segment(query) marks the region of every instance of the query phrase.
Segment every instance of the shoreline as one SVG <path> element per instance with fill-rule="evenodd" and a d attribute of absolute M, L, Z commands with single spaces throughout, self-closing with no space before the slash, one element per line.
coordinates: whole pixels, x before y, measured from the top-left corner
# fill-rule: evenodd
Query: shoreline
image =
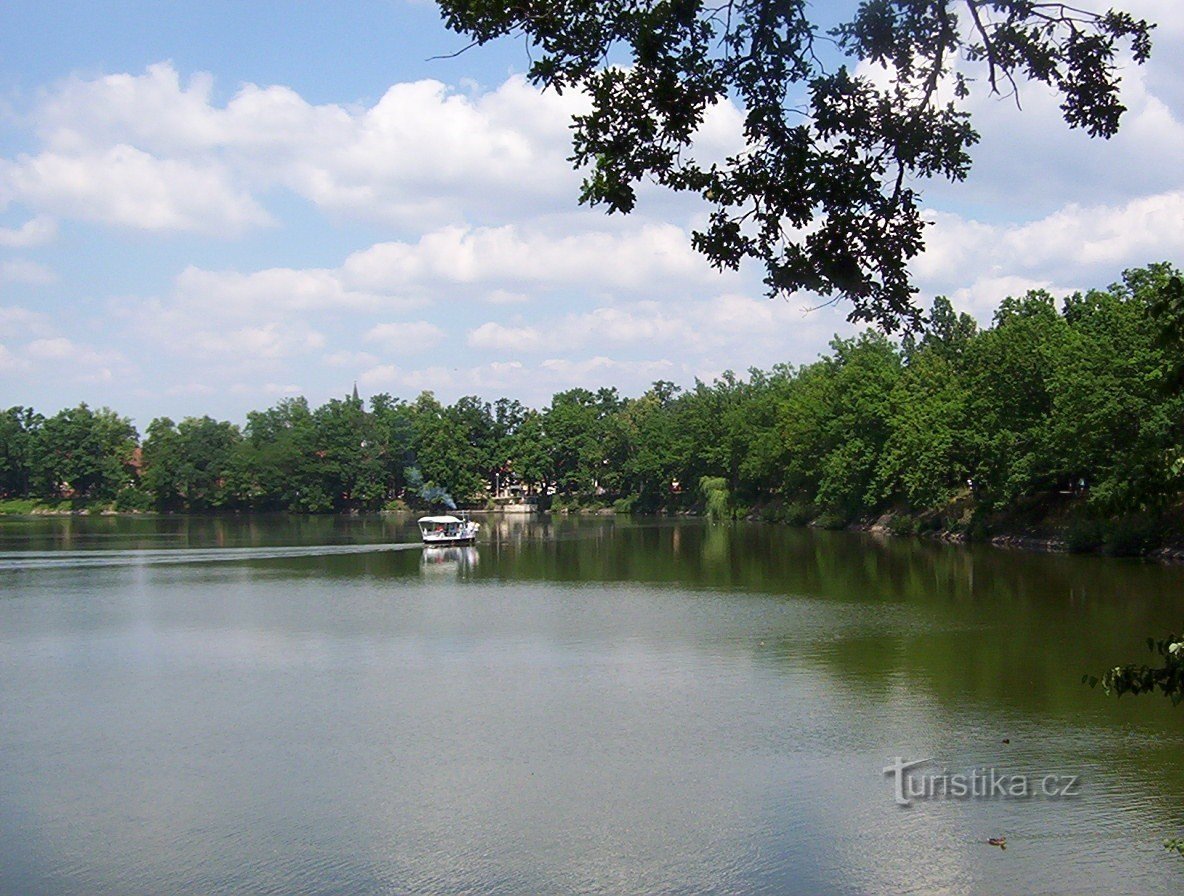
<path fill-rule="evenodd" d="M 900 532 L 892 526 L 898 519 L 917 523 L 917 518 L 886 513 L 873 520 L 865 520 L 834 528 L 818 524 L 817 519 L 801 523 L 767 519 L 755 512 L 733 519 L 770 525 L 864 533 L 885 538 L 912 538 L 925 541 L 964 545 L 989 545 L 996 548 L 1036 553 L 1089 555 L 1120 559 L 1138 559 L 1164 564 L 1184 564 L 1184 541 L 1172 538 L 1150 550 L 1134 553 L 1108 551 L 1102 546 L 1074 550 L 1063 533 L 1033 533 L 1030 527 L 1017 527 L 1011 531 L 1001 531 L 978 538 L 969 537 L 968 532 L 944 527 Z M 289 511 L 227 510 L 192 512 L 117 510 L 110 507 L 36 507 L 19 510 L 6 510 L 0 501 L 0 520 L 7 518 L 125 517 L 132 518 L 169 517 L 245 517 L 281 514 L 300 516 L 310 514 L 293 514 Z M 519 517 L 535 515 L 614 516 L 707 518 L 705 513 L 688 511 L 619 514 L 610 507 L 569 508 L 558 510 L 499 509 L 475 508 L 464 511 L 476 515 Z M 328 517 L 345 517 L 365 515 L 414 515 L 420 511 L 406 508 L 394 510 L 352 511 L 310 515 Z"/>

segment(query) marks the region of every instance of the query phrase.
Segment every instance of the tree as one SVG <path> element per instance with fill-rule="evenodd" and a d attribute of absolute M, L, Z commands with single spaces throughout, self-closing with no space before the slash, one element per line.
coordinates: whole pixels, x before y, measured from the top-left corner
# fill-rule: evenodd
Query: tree
<path fill-rule="evenodd" d="M 430 501 L 473 500 L 482 496 L 489 462 L 483 441 L 493 426 L 489 406 L 474 397 L 466 397 L 451 407 L 445 408 L 429 390 L 421 393 L 411 406 L 416 466 L 422 477 L 420 496 Z"/>
<path fill-rule="evenodd" d="M 316 429 L 312 413 L 305 397 L 282 399 L 273 409 L 249 412 L 243 440 L 235 452 L 230 464 L 231 490 L 243 501 L 261 509 L 286 509 L 298 512 L 323 512 L 332 509 L 332 500 L 320 480 L 321 463 L 316 454 Z"/>
<path fill-rule="evenodd" d="M 137 444 L 137 433 L 130 421 L 107 408 L 93 410 L 84 403 L 74 408 L 66 409 L 45 420 L 37 431 L 31 473 L 41 495 L 54 496 L 69 493 L 77 496 L 105 499 L 113 498 L 120 489 L 132 483 L 135 477 L 133 457 Z"/>
<path fill-rule="evenodd" d="M 770 295 L 803 289 L 852 301 L 851 319 L 873 321 L 888 329 L 920 322 L 907 264 L 923 247 L 918 181 L 936 176 L 962 181 L 970 168 L 969 148 L 979 139 L 963 106 L 979 74 L 991 93 L 1015 93 L 1020 78 L 1046 83 L 1060 92 L 1065 121 L 1096 136 L 1113 136 L 1124 108 L 1119 100 L 1118 60 L 1127 50 L 1139 64 L 1149 58 L 1151 25 L 1120 11 L 1098 13 L 1040 0 L 863 0 L 851 18 L 826 31 L 810 18 L 806 0 L 737 0 L 712 5 L 698 0 L 517 0 L 438 0 L 447 25 L 480 45 L 510 33 L 523 36 L 531 47 L 530 81 L 560 91 L 573 87 L 587 92 L 592 110 L 575 118 L 572 162 L 587 171 L 580 200 L 626 214 L 636 205 L 636 184 L 649 178 L 670 189 L 700 195 L 710 208 L 707 227 L 693 234 L 693 244 L 717 267 L 735 268 L 747 258 L 764 265 Z M 710 106 L 733 100 L 744 112 L 743 149 L 718 162 L 695 156 L 696 134 Z M 860 62 L 886 73 L 885 80 L 855 73 Z"/>
<path fill-rule="evenodd" d="M 387 489 L 381 457 L 382 448 L 373 415 L 367 414 L 356 395 L 342 400 L 332 399 L 313 413 L 313 421 L 316 432 L 315 456 L 322 462 L 318 465 L 322 490 L 329 496 L 334 509 L 380 506 L 386 495 Z"/>
<path fill-rule="evenodd" d="M 1053 404 L 1052 372 L 1069 336 L 1067 321 L 1056 310 L 1054 298 L 1043 290 L 1033 290 L 1021 297 L 1007 297 L 996 312 L 994 326 L 972 342 L 966 353 L 967 383 L 970 394 L 966 435 L 969 452 L 968 466 L 980 501 L 997 508 L 1013 505 L 1018 497 L 1058 485 L 1058 478 L 1049 444 L 1049 421 Z"/>
<path fill-rule="evenodd" d="M 154 497 L 157 505 L 165 509 L 207 510 L 223 506 L 230 500 L 226 484 L 232 455 L 241 440 L 241 434 L 234 424 L 204 416 L 200 418 L 186 418 L 178 425 L 166 417 L 152 420 L 142 446 L 143 468 L 141 478 L 141 486 Z"/>
<path fill-rule="evenodd" d="M 37 432 L 44 423 L 44 418 L 31 408 L 17 406 L 0 413 L 0 496 L 27 496 L 30 490 Z"/>

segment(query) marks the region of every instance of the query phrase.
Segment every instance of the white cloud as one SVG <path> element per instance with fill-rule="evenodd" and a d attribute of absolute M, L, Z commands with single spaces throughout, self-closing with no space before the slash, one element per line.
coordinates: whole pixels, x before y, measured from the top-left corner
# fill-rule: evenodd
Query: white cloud
<path fill-rule="evenodd" d="M 66 337 L 58 336 L 33 340 L 14 353 L 17 362 L 23 369 L 30 370 L 36 369 L 49 378 L 93 383 L 113 381 L 117 375 L 127 374 L 133 367 L 122 352 L 106 349 L 99 349 L 76 342 Z"/>
<path fill-rule="evenodd" d="M 231 330 L 204 330 L 193 333 L 183 345 L 185 349 L 196 349 L 200 354 L 233 356 L 237 358 L 270 360 L 303 355 L 323 347 L 325 340 L 321 334 L 303 325 L 287 325 L 273 322 L 254 327 L 247 327 Z"/>
<path fill-rule="evenodd" d="M 351 368 L 359 369 L 364 368 L 369 368 L 378 363 L 378 357 L 368 352 L 361 352 L 345 350 L 326 354 L 323 359 L 324 363 L 332 367 Z"/>
<path fill-rule="evenodd" d="M 44 265 L 21 259 L 13 259 L 0 262 L 0 282 L 23 283 L 34 285 L 45 285 L 53 282 L 57 279 L 55 273 Z"/>
<path fill-rule="evenodd" d="M 331 213 L 419 226 L 445 223 L 481 209 L 507 213 L 570 205 L 579 181 L 567 162 L 570 116 L 585 105 L 576 93 L 541 92 L 515 76 L 493 91 L 464 94 L 431 80 L 393 84 L 373 106 L 312 105 L 289 87 L 243 85 L 224 106 L 213 102 L 213 78 L 205 73 L 194 75 L 185 84 L 171 63 L 158 63 L 139 75 L 120 73 L 91 79 L 71 78 L 48 92 L 33 116 L 45 150 L 7 165 L 2 181 L 12 196 L 29 205 L 68 216 L 155 229 L 239 229 L 264 223 L 268 218 L 249 193 L 280 185 Z"/>
<path fill-rule="evenodd" d="M 450 226 L 427 233 L 415 243 L 391 241 L 349 255 L 341 271 L 346 282 L 363 290 L 399 293 L 432 284 L 485 287 L 503 303 L 507 292 L 518 295 L 525 287 L 552 288 L 564 286 L 627 291 L 665 290 L 690 283 L 727 279 L 711 272 L 706 262 L 691 249 L 687 231 L 669 223 L 643 222 L 610 223 L 593 230 L 579 225 L 559 234 L 511 225 L 490 228 Z"/>
<path fill-rule="evenodd" d="M 441 328 L 427 321 L 416 321 L 399 323 L 389 322 L 377 324 L 368 330 L 362 337 L 364 341 L 377 344 L 388 350 L 403 353 L 416 353 L 433 348 L 445 338 L 445 332 Z"/>
<path fill-rule="evenodd" d="M 500 351 L 531 351 L 544 346 L 543 334 L 537 329 L 529 326 L 517 327 L 506 326 L 496 322 L 487 322 L 468 332 L 466 342 L 470 347 Z"/>
<path fill-rule="evenodd" d="M 261 384 L 253 383 L 236 383 L 229 388 L 232 393 L 240 395 L 260 395 L 272 397 L 292 397 L 301 395 L 304 391 L 300 385 L 292 383 L 284 384 L 272 382 L 266 382 Z"/>
<path fill-rule="evenodd" d="M 538 366 L 551 375 L 551 392 L 579 386 L 593 388 L 603 384 L 610 384 L 639 393 L 641 384 L 677 375 L 680 369 L 673 361 L 666 359 L 652 359 L 632 361 L 620 360 L 600 355 L 583 359 L 554 358 L 545 360 Z"/>
<path fill-rule="evenodd" d="M 674 302 L 638 301 L 621 306 L 601 306 L 586 312 L 573 313 L 531 325 L 506 325 L 492 320 L 469 330 L 465 340 L 470 347 L 509 354 L 540 352 L 575 351 L 591 347 L 661 347 L 665 350 L 686 353 L 731 348 L 738 351 L 755 344 L 772 345 L 800 341 L 802 331 L 817 332 L 803 307 L 781 299 L 772 300 L 731 293 Z M 836 320 L 829 316 L 818 321 L 823 327 L 833 328 Z"/>
<path fill-rule="evenodd" d="M 245 318 L 295 312 L 318 312 L 377 308 L 389 303 L 385 297 L 372 293 L 347 289 L 337 271 L 332 270 L 279 268 L 262 270 L 244 274 L 234 271 L 210 271 L 190 266 L 176 278 L 172 304 L 216 314 Z"/>
<path fill-rule="evenodd" d="M 89 155 L 66 155 L 55 152 L 19 156 L 15 161 L 0 161 L 0 186 L 14 199 L 29 207 L 61 216 L 145 230 L 181 230 L 220 234 L 269 223 L 271 219 L 249 194 L 232 186 L 228 172 L 216 164 L 156 158 L 132 146 L 120 144 Z"/>
<path fill-rule="evenodd" d="M 19 358 L 3 344 L 0 342 L 0 373 L 22 371 L 28 368 L 28 364 L 24 360 Z"/>
<path fill-rule="evenodd" d="M 16 331 L 23 330 L 36 335 L 47 335 L 52 329 L 47 315 L 17 306 L 0 306 L 0 332 L 11 334 Z"/>
<path fill-rule="evenodd" d="M 1086 206 L 1070 204 L 1040 219 L 1018 224 L 985 224 L 946 213 L 931 214 L 934 224 L 928 231 L 926 251 L 913 267 L 926 294 L 944 293 L 960 299 L 980 317 L 985 319 L 1002 298 L 1040 287 L 1058 293 L 1103 285 L 1115 279 L 1123 269 L 1161 260 L 1177 260 L 1184 256 L 1184 190 L 1132 199 L 1122 204 Z"/>
<path fill-rule="evenodd" d="M 44 215 L 38 215 L 17 228 L 6 228 L 0 227 L 0 247 L 13 248 L 27 248 L 41 245 L 48 242 L 56 235 L 57 229 L 56 221 L 51 217 Z"/>

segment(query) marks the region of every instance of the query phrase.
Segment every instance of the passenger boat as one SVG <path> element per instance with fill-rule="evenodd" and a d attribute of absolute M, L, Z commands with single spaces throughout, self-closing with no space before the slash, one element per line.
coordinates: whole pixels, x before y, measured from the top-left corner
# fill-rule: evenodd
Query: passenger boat
<path fill-rule="evenodd" d="M 470 544 L 474 542 L 480 524 L 469 520 L 467 516 L 463 518 L 451 515 L 426 516 L 417 521 L 424 545 L 457 545 Z"/>

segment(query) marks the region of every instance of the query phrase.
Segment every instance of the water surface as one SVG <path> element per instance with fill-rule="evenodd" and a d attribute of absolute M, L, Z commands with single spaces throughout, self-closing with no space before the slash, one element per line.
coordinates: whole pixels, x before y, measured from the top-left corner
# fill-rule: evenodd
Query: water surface
<path fill-rule="evenodd" d="M 1162 838 L 1184 834 L 1184 710 L 1155 697 L 1115 700 L 1080 685 L 1081 673 L 1147 657 L 1143 639 L 1182 626 L 1184 569 L 1111 559 L 1037 555 L 751 525 L 709 527 L 699 521 L 490 518 L 476 549 L 421 550 L 411 520 L 391 517 L 278 518 L 0 518 L 0 893 L 228 893 L 1168 893 L 1184 885 L 1184 862 L 1161 849 Z M 898 807 L 885 765 L 925 757 L 930 774 L 976 772 L 1079 779 L 1073 796 L 918 799 Z M 1005 835 L 1006 851 L 986 844 Z"/>

